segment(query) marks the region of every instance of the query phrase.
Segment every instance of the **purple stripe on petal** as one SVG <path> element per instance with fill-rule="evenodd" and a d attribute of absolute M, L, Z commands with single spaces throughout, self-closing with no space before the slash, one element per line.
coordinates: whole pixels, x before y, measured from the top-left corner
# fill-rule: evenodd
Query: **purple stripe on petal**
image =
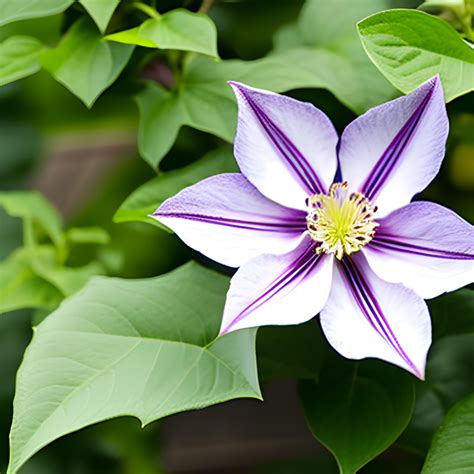
<path fill-rule="evenodd" d="M 389 324 L 386 317 L 375 296 L 367 280 L 350 259 L 344 259 L 341 266 L 347 285 L 354 297 L 362 313 L 370 324 L 376 331 L 412 369 L 419 377 L 423 377 L 421 373 L 402 347 Z"/>
<path fill-rule="evenodd" d="M 404 151 L 413 137 L 433 94 L 435 84 L 429 90 L 413 113 L 409 118 L 386 149 L 371 171 L 361 188 L 361 192 L 370 200 L 374 200 L 400 161 Z"/>
<path fill-rule="evenodd" d="M 414 255 L 424 256 L 441 259 L 456 260 L 474 260 L 474 253 L 452 251 L 443 249 L 437 249 L 432 247 L 424 246 L 402 241 L 395 238 L 391 238 L 388 236 L 376 235 L 370 245 L 375 248 L 378 247 L 403 252 Z"/>
<path fill-rule="evenodd" d="M 304 253 L 303 253 L 293 262 L 257 297 L 246 306 L 227 326 L 222 329 L 220 334 L 222 335 L 232 330 L 235 325 L 252 312 L 274 297 L 280 292 L 297 279 L 304 281 L 312 272 L 323 257 L 322 255 L 317 255 L 313 246 L 309 246 Z"/>
<path fill-rule="evenodd" d="M 314 170 L 307 160 L 292 141 L 288 137 L 270 118 L 263 110 L 250 96 L 246 91 L 237 84 L 233 83 L 239 90 L 248 103 L 265 132 L 286 163 L 296 175 L 305 187 L 308 194 L 316 194 L 326 192 L 326 187 L 324 186 Z"/>

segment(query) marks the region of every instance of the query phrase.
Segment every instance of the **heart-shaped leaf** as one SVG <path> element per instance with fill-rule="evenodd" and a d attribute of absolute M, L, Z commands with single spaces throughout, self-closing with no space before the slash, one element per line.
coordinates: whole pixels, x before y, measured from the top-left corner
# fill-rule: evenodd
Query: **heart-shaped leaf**
<path fill-rule="evenodd" d="M 94 24 L 86 18 L 81 18 L 69 30 L 59 45 L 54 49 L 42 52 L 41 59 L 42 65 L 52 74 L 54 78 L 66 87 L 89 107 L 91 107 L 100 94 L 115 81 L 127 63 L 133 51 L 134 46 L 108 42 L 104 40 Z"/>
<path fill-rule="evenodd" d="M 164 276 L 140 280 L 125 280 L 101 277 L 95 278 L 80 292 L 66 301 L 37 328 L 18 373 L 11 438 L 11 455 L 8 474 L 14 474 L 39 449 L 63 435 L 109 418 L 130 415 L 139 418 L 143 425 L 176 412 L 204 407 L 238 397 L 260 398 L 255 359 L 255 330 L 238 331 L 216 339 L 229 280 L 224 276 L 190 263 Z"/>
<path fill-rule="evenodd" d="M 199 13 L 195 13 L 182 9 L 176 9 L 158 17 L 146 20 L 143 24 L 138 27 L 109 35 L 105 38 L 111 41 L 147 47 L 196 52 L 216 58 L 218 57 L 217 46 L 217 31 L 214 23 L 207 15 Z"/>
<path fill-rule="evenodd" d="M 338 463 L 341 474 L 352 474 L 390 446 L 399 436 L 410 420 L 414 403 L 414 390 L 411 376 L 398 368 L 376 362 L 365 361 L 351 364 L 355 369 L 346 373 L 336 370 L 326 377 L 322 375 L 319 383 L 306 381 L 301 384 L 301 396 L 308 424 L 315 437 L 333 453 Z"/>
<path fill-rule="evenodd" d="M 409 93 L 434 75 L 439 74 L 442 81 L 446 102 L 474 90 L 474 49 L 444 20 L 419 11 L 401 9 L 378 13 L 360 22 L 358 26 L 361 39 L 369 57 L 388 80 L 405 93 Z"/>

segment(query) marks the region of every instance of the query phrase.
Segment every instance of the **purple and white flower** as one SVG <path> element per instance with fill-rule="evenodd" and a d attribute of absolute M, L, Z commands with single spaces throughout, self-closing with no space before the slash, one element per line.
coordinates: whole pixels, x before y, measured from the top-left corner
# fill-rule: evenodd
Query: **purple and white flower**
<path fill-rule="evenodd" d="M 474 228 L 452 211 L 434 203 L 410 200 L 433 180 L 441 165 L 448 133 L 448 122 L 440 79 L 435 77 L 410 94 L 372 109 L 349 124 L 340 138 L 326 115 L 311 104 L 237 83 L 231 83 L 240 107 L 234 153 L 242 173 L 222 174 L 206 179 L 168 199 L 152 216 L 173 230 L 190 246 L 222 264 L 239 268 L 232 280 L 225 305 L 221 334 L 247 327 L 303 323 L 319 313 L 323 331 L 331 345 L 343 356 L 353 359 L 375 357 L 394 363 L 423 379 L 427 352 L 431 342 L 431 325 L 428 310 L 423 298 L 431 298 L 474 281 Z"/>

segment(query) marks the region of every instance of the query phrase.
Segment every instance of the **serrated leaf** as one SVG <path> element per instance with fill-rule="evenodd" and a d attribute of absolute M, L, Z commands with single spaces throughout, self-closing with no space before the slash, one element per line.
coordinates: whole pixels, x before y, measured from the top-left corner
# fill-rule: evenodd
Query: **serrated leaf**
<path fill-rule="evenodd" d="M 63 255 L 65 251 L 65 239 L 62 230 L 62 225 L 60 216 L 56 209 L 40 194 L 34 191 L 7 191 L 5 192 L 0 192 L 0 206 L 4 208 L 9 215 L 20 218 L 24 220 L 29 220 L 38 226 L 51 240 L 56 246 L 60 254 Z"/>
<path fill-rule="evenodd" d="M 57 80 L 83 101 L 86 106 L 91 107 L 102 92 L 115 81 L 129 60 L 134 48 L 132 45 L 125 45 L 104 41 L 101 35 L 93 23 L 86 18 L 82 18 L 75 23 L 66 34 L 59 45 L 54 49 L 42 52 L 41 63 L 53 76 Z"/>
<path fill-rule="evenodd" d="M 194 52 L 218 58 L 217 45 L 217 32 L 214 23 L 207 15 L 199 13 L 195 13 L 182 9 L 175 9 L 156 18 L 147 19 L 141 26 L 131 29 L 109 35 L 105 39 L 117 42 L 155 48 L 188 51 Z"/>
<path fill-rule="evenodd" d="M 72 0 L 0 0 L 0 26 L 18 20 L 48 16 L 60 13 L 64 11 L 75 2 Z"/>
<path fill-rule="evenodd" d="M 370 58 L 387 79 L 403 92 L 408 93 L 433 76 L 439 73 L 447 102 L 474 89 L 474 51 L 446 21 L 419 11 L 399 9 L 376 14 L 360 22 L 358 26 L 362 42 Z"/>
<path fill-rule="evenodd" d="M 387 448 L 397 439 L 408 423 L 412 413 L 414 401 L 414 391 L 411 376 L 395 367 L 365 360 L 355 365 L 356 370 L 347 373 L 333 372 L 328 378 L 321 377 L 320 383 L 306 381 L 301 384 L 301 396 L 308 424 L 315 437 L 333 453 L 338 463 L 341 474 L 352 474 Z"/>
<path fill-rule="evenodd" d="M 30 308 L 38 308 L 51 309 L 55 308 L 64 297 L 62 293 L 54 286 L 37 275 L 32 268 L 32 260 L 35 259 L 39 262 L 50 262 L 55 260 L 55 252 L 53 247 L 36 248 L 34 254 L 28 249 L 22 248 L 15 251 L 4 261 L 0 263 L 0 313 L 3 313 L 19 309 Z"/>
<path fill-rule="evenodd" d="M 255 330 L 237 331 L 216 340 L 229 279 L 195 264 L 190 263 L 164 276 L 141 280 L 124 280 L 113 278 L 95 278 L 80 292 L 66 301 L 38 327 L 18 373 L 11 438 L 11 455 L 8 474 L 14 474 L 39 449 L 61 436 L 94 423 L 114 417 L 129 415 L 139 418 L 143 425 L 176 412 L 202 407 L 239 397 L 260 397 L 255 362 Z"/>
<path fill-rule="evenodd" d="M 434 437 L 424 465 L 422 470 L 422 474 L 460 474 L 469 473 L 474 470 L 474 395 L 470 395 L 469 397 L 460 402 L 453 408 L 449 412 Z"/>
<path fill-rule="evenodd" d="M 166 199 L 174 195 L 182 189 L 210 176 L 221 173 L 232 172 L 238 171 L 233 155 L 231 146 L 224 146 L 206 154 L 203 158 L 183 168 L 163 173 L 136 189 L 122 204 L 114 216 L 114 222 L 127 222 L 131 221 L 146 222 L 157 226 L 163 229 L 164 226 L 154 219 L 147 216 L 154 212 Z"/>
<path fill-rule="evenodd" d="M 108 25 L 113 14 L 120 2 L 120 0 L 78 0 L 84 7 L 93 19 L 99 28 L 101 32 L 105 31 Z"/>
<path fill-rule="evenodd" d="M 43 47 L 41 43 L 34 38 L 26 36 L 11 36 L 0 44 L 0 86 L 4 85 L 17 80 L 31 75 L 39 71 L 41 67 L 39 61 L 39 54 Z"/>

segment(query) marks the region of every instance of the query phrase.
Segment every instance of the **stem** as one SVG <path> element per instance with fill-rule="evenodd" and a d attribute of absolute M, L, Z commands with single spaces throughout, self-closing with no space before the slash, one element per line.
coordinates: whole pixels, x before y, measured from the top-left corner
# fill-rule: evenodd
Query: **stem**
<path fill-rule="evenodd" d="M 30 251 L 34 248 L 36 243 L 34 234 L 33 223 L 32 219 L 30 217 L 26 217 L 23 221 L 23 238 L 24 246 Z"/>
<path fill-rule="evenodd" d="M 203 0 L 201 5 L 198 11 L 198 13 L 207 13 L 213 5 L 214 1 L 215 0 Z"/>
<path fill-rule="evenodd" d="M 152 18 L 157 19 L 161 18 L 160 14 L 157 10 L 150 6 L 144 3 L 140 2 L 135 2 L 131 4 L 132 7 L 143 12 Z"/>

